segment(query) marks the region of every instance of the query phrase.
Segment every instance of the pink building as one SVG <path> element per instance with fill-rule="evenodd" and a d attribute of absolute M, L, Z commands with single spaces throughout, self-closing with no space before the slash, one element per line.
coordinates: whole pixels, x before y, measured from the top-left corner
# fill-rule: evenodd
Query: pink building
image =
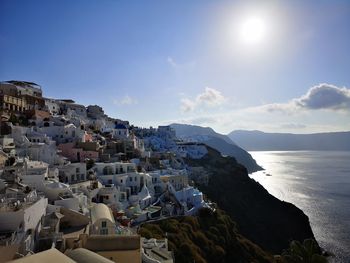
<path fill-rule="evenodd" d="M 85 142 L 92 142 L 93 141 L 93 137 L 92 134 L 88 133 L 86 133 L 85 136 Z"/>
<path fill-rule="evenodd" d="M 58 145 L 58 149 L 61 150 L 61 154 L 72 162 L 83 162 L 86 160 L 84 159 L 89 159 L 98 160 L 99 154 L 97 151 L 85 151 L 84 149 L 76 147 L 76 143 L 66 143 Z"/>

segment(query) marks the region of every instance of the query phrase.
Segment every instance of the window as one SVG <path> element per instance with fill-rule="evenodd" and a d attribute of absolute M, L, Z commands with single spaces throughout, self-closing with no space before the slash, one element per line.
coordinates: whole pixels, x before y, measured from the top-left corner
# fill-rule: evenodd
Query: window
<path fill-rule="evenodd" d="M 102 228 L 106 228 L 107 226 L 107 225 L 106 221 L 102 221 L 101 226 Z"/>
<path fill-rule="evenodd" d="M 100 234 L 103 235 L 108 235 L 108 229 L 104 228 L 100 230 Z"/>
<path fill-rule="evenodd" d="M 132 177 L 129 177 L 129 181 L 131 182 L 132 181 Z"/>
<path fill-rule="evenodd" d="M 110 166 L 105 166 L 103 169 L 103 174 L 105 175 L 109 175 L 113 174 L 113 168 Z"/>

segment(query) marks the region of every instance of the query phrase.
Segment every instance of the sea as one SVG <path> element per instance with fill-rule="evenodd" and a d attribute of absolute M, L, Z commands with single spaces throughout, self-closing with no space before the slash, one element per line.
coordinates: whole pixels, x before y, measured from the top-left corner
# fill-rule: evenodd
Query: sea
<path fill-rule="evenodd" d="M 292 203 L 302 210 L 308 216 L 316 239 L 319 243 L 321 247 L 335 255 L 334 257 L 330 258 L 330 262 L 350 262 L 350 151 L 251 151 L 250 153 L 253 157 L 265 170 L 251 174 L 250 177 L 260 183 L 269 193 L 282 200 Z"/>

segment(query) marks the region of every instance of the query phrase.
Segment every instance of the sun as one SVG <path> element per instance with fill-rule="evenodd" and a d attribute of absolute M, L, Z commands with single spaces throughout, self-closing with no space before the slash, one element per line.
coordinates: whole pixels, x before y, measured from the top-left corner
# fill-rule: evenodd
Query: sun
<path fill-rule="evenodd" d="M 239 36 L 240 40 L 246 44 L 254 45 L 257 44 L 261 43 L 264 39 L 266 35 L 266 25 L 265 21 L 261 18 L 257 17 L 249 17 L 245 19 L 244 19 L 239 28 Z"/>

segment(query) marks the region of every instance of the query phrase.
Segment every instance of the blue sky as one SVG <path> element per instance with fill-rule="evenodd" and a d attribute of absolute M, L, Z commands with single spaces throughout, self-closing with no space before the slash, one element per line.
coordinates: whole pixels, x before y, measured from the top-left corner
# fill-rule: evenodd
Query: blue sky
<path fill-rule="evenodd" d="M 101 105 L 110 116 L 128 120 L 139 126 L 158 125 L 179 122 L 210 126 L 223 134 L 235 129 L 258 129 L 266 131 L 305 133 L 313 132 L 350 130 L 350 76 L 349 71 L 350 51 L 350 1 L 138 1 L 31 1 L 1 0 L 0 5 L 0 80 L 18 79 L 36 82 L 42 86 L 46 97 L 71 98 L 84 105 L 95 104 Z M 252 18 L 258 18 L 264 26 L 264 33 L 260 40 L 253 43 L 245 43 L 239 33 L 244 22 Z"/>

